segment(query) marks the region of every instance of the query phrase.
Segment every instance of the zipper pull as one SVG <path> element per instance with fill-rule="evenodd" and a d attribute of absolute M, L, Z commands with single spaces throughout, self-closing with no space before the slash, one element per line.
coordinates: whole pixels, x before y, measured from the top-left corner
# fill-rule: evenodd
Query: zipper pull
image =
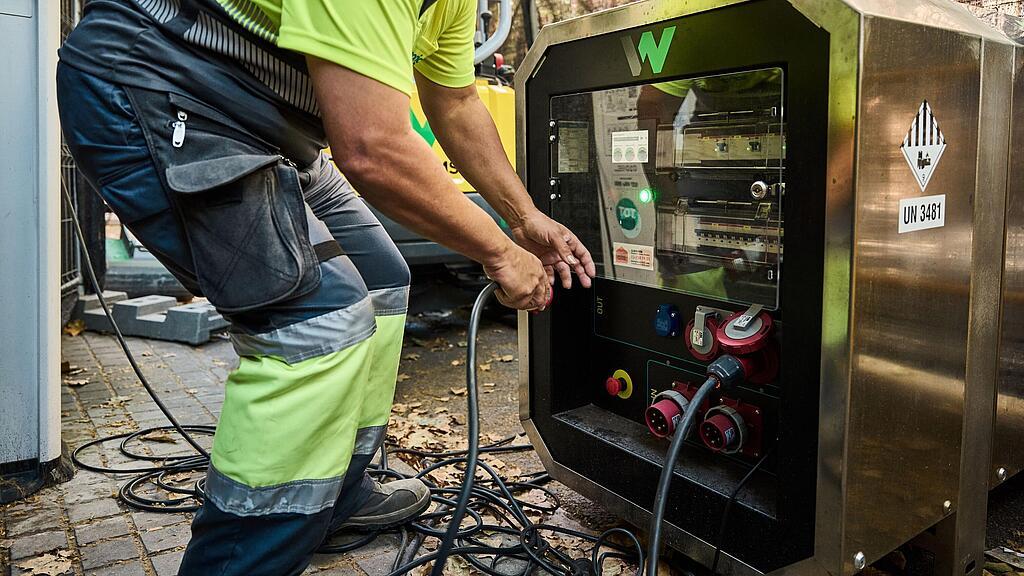
<path fill-rule="evenodd" d="M 172 123 L 173 132 L 172 135 L 172 146 L 176 148 L 182 147 L 185 139 L 186 125 L 185 121 L 189 118 L 186 112 L 178 110 L 177 115 L 178 120 Z"/>

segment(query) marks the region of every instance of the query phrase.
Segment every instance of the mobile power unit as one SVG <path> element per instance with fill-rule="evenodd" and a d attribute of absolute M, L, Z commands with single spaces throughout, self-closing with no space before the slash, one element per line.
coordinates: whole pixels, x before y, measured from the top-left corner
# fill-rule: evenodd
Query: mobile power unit
<path fill-rule="evenodd" d="M 982 568 L 988 491 L 1024 465 L 1024 156 L 1024 112 L 1024 49 L 950 0 L 648 0 L 545 27 L 516 75 L 518 169 L 537 203 L 574 231 L 593 253 L 598 273 L 592 289 L 559 290 L 549 314 L 520 316 L 521 418 L 550 475 L 639 526 L 647 523 L 666 452 L 682 414 L 697 409 L 697 422 L 677 463 L 664 519 L 669 545 L 706 566 L 721 545 L 720 573 L 853 574 L 913 539 L 931 553 L 938 574 L 977 574 Z M 698 405 L 690 401 L 711 363 L 726 354 L 743 365 L 743 382 Z M 724 539 L 717 538 L 724 510 L 735 492 Z"/>

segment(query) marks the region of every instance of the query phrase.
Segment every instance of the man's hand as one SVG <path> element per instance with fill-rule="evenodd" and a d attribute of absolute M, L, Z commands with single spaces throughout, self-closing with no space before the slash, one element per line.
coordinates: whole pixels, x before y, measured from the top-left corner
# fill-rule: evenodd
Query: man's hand
<path fill-rule="evenodd" d="M 570 288 L 572 283 L 572 273 L 576 274 L 581 285 L 586 288 L 591 287 L 591 280 L 595 275 L 595 266 L 589 251 L 568 228 L 540 212 L 535 210 L 524 217 L 510 229 L 517 243 L 538 257 L 545 266 L 550 267 L 558 274 L 564 288 Z"/>
<path fill-rule="evenodd" d="M 509 241 L 508 248 L 496 259 L 483 263 L 484 273 L 500 287 L 494 294 L 503 305 L 520 310 L 543 310 L 547 304 L 551 288 L 545 268 L 538 258 Z"/>

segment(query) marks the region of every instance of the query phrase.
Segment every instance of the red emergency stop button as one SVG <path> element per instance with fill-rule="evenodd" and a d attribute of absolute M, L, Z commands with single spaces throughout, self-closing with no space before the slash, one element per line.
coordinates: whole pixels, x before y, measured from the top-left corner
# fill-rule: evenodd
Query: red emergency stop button
<path fill-rule="evenodd" d="M 633 384 L 630 376 L 625 370 L 619 369 L 604 381 L 606 393 L 610 396 L 625 399 L 630 398 L 633 392 Z"/>

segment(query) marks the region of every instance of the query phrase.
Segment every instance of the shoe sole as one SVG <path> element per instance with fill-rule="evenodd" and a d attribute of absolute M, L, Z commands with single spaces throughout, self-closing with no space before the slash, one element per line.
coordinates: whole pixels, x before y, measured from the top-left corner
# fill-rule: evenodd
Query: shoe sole
<path fill-rule="evenodd" d="M 423 501 L 418 504 L 413 513 L 402 513 L 402 518 L 394 518 L 394 514 L 368 518 L 363 520 L 355 521 L 347 521 L 338 527 L 334 532 L 335 533 L 345 530 L 360 532 L 368 532 L 381 531 L 400 526 L 414 519 L 424 512 L 429 508 L 431 501 L 431 493 L 428 491 Z"/>

